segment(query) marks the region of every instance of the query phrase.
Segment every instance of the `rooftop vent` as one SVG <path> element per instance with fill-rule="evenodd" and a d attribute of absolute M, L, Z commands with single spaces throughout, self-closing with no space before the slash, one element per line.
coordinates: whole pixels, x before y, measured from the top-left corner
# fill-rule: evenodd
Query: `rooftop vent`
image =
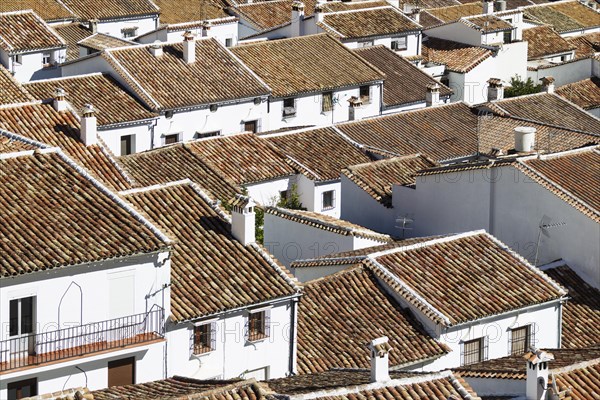
<path fill-rule="evenodd" d="M 163 55 L 163 50 L 162 43 L 158 40 L 156 40 L 149 48 L 150 53 L 156 57 L 159 57 Z"/>
<path fill-rule="evenodd" d="M 68 106 L 66 99 L 66 95 L 67 95 L 66 91 L 62 88 L 59 87 L 55 89 L 54 94 L 53 105 L 54 109 L 58 112 L 65 111 L 67 110 Z"/>
<path fill-rule="evenodd" d="M 195 62 L 195 45 L 194 34 L 190 31 L 186 31 L 183 35 L 184 40 L 183 45 L 183 59 L 187 64 L 191 64 Z"/>
<path fill-rule="evenodd" d="M 522 126 L 514 128 L 515 148 L 516 152 L 529 152 L 533 151 L 535 140 L 536 128 Z"/>

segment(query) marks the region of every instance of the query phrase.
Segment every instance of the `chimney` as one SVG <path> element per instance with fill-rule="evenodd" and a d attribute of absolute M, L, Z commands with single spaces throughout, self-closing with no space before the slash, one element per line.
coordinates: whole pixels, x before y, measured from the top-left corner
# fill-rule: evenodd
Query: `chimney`
<path fill-rule="evenodd" d="M 191 64 L 195 62 L 195 45 L 194 36 L 191 31 L 186 31 L 183 35 L 184 39 L 183 46 L 183 58 L 186 63 Z"/>
<path fill-rule="evenodd" d="M 358 97 L 353 96 L 348 100 L 349 106 L 349 116 L 347 120 L 352 121 L 360 119 L 357 115 L 357 109 L 364 104 L 362 102 Z"/>
<path fill-rule="evenodd" d="M 542 83 L 542 90 L 546 92 L 547 93 L 554 93 L 555 87 L 555 83 L 554 85 L 555 80 L 552 76 L 548 76 L 540 79 Z"/>
<path fill-rule="evenodd" d="M 68 107 L 67 101 L 66 100 L 66 96 L 67 94 L 64 89 L 60 88 L 56 88 L 54 92 L 53 106 L 56 111 L 59 112 L 66 111 Z"/>
<path fill-rule="evenodd" d="M 412 19 L 417 23 L 420 23 L 420 17 L 421 9 L 417 7 L 416 7 L 411 11 L 411 15 Z"/>
<path fill-rule="evenodd" d="M 89 21 L 90 30 L 92 34 L 94 34 L 98 33 L 98 22 L 100 22 L 96 19 L 93 19 Z"/>
<path fill-rule="evenodd" d="M 156 57 L 160 57 L 163 55 L 163 51 L 162 42 L 161 42 L 158 40 L 157 40 L 153 42 L 153 44 L 148 48 L 150 52 L 150 53 Z"/>
<path fill-rule="evenodd" d="M 506 0 L 497 0 L 495 4 L 495 11 L 501 11 L 499 12 L 506 11 Z"/>
<path fill-rule="evenodd" d="M 368 347 L 371 351 L 371 375 L 370 380 L 372 383 L 377 382 L 384 382 L 390 380 L 389 371 L 389 351 L 392 349 L 388 342 L 388 337 L 384 336 L 373 340 Z"/>
<path fill-rule="evenodd" d="M 254 210 L 255 204 L 249 197 L 237 194 L 231 203 L 232 208 L 231 213 L 232 214 L 231 229 L 232 235 L 244 246 L 255 242 L 256 238 L 255 233 L 255 214 Z"/>
<path fill-rule="evenodd" d="M 211 29 L 212 25 L 210 21 L 203 21 L 202 24 L 202 37 L 208 37 L 209 30 Z"/>
<path fill-rule="evenodd" d="M 324 4 L 322 2 L 318 1 L 315 6 L 314 13 L 315 22 L 317 23 L 319 22 L 323 22 L 324 12 L 325 12 L 324 8 Z"/>
<path fill-rule="evenodd" d="M 534 146 L 535 142 L 536 128 L 530 127 L 521 126 L 521 127 L 514 127 L 515 149 L 518 152 L 529 152 L 533 151 Z"/>
<path fill-rule="evenodd" d="M 483 14 L 492 14 L 494 10 L 494 0 L 483 0 Z"/>
<path fill-rule="evenodd" d="M 501 80 L 497 78 L 491 78 L 487 81 L 488 85 L 488 101 L 501 100 L 504 98 L 504 88 Z"/>
<path fill-rule="evenodd" d="M 533 348 L 523 356 L 527 361 L 526 390 L 526 400 L 545 400 L 547 392 L 549 371 L 548 362 L 554 360 L 554 356 L 550 353 Z"/>
<path fill-rule="evenodd" d="M 290 25 L 291 33 L 291 37 L 297 37 L 302 36 L 302 26 L 305 13 L 304 12 L 304 3 L 300 1 L 296 0 L 292 2 L 291 19 L 291 27 Z"/>
<path fill-rule="evenodd" d="M 440 85 L 437 83 L 431 83 L 427 85 L 426 101 L 426 105 L 427 107 L 436 106 L 440 104 Z"/>
<path fill-rule="evenodd" d="M 82 117 L 80 123 L 80 136 L 82 142 L 87 146 L 93 145 L 97 144 L 97 120 L 95 116 L 96 112 L 94 108 L 91 104 L 86 104 L 82 110 Z"/>

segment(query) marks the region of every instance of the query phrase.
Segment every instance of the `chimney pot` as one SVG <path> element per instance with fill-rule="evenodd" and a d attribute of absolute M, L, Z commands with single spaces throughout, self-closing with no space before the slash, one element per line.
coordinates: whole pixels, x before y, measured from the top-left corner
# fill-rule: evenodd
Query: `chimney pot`
<path fill-rule="evenodd" d="M 516 152 L 529 152 L 533 151 L 534 146 L 535 142 L 536 128 L 522 126 L 514 128 L 515 148 Z"/>
<path fill-rule="evenodd" d="M 80 123 L 80 138 L 85 145 L 88 146 L 97 144 L 97 120 L 95 115 L 96 113 L 95 108 L 90 104 L 86 104 L 83 108 L 81 112 L 82 116 Z"/>
<path fill-rule="evenodd" d="M 56 88 L 54 92 L 53 106 L 56 111 L 59 112 L 66 111 L 68 107 L 66 99 L 67 94 L 63 88 Z"/>
<path fill-rule="evenodd" d="M 426 105 L 427 107 L 436 106 L 440 104 L 440 86 L 437 82 L 435 83 L 431 83 L 427 85 L 426 101 Z"/>
<path fill-rule="evenodd" d="M 254 209 L 256 205 L 249 197 L 237 194 L 231 202 L 232 212 L 231 229 L 232 235 L 244 246 L 256 242 L 255 227 L 255 213 Z"/>
<path fill-rule="evenodd" d="M 496 11 L 501 11 L 499 12 L 506 11 L 506 0 L 497 0 L 495 6 Z"/>
<path fill-rule="evenodd" d="M 349 121 L 353 121 L 359 119 L 357 115 L 357 108 L 362 107 L 363 103 L 360 98 L 356 97 L 357 96 L 353 96 L 348 99 L 349 107 Z"/>
<path fill-rule="evenodd" d="M 504 88 L 501 80 L 497 78 L 491 78 L 487 81 L 488 83 L 488 101 L 501 100 L 504 98 Z"/>
<path fill-rule="evenodd" d="M 420 17 L 421 9 L 417 7 L 416 7 L 412 9 L 411 14 L 412 18 L 416 23 L 420 23 Z"/>
<path fill-rule="evenodd" d="M 483 14 L 492 14 L 494 10 L 494 1 L 492 0 L 483 0 Z"/>
<path fill-rule="evenodd" d="M 555 83 L 555 79 L 551 76 L 547 76 L 549 77 L 544 77 L 539 80 L 542 82 L 543 90 L 547 93 L 554 93 L 555 86 L 554 81 Z"/>
<path fill-rule="evenodd" d="M 542 350 L 533 348 L 523 356 L 527 360 L 526 393 L 526 400 L 545 400 L 547 395 L 548 379 L 549 373 L 548 362 L 554 360 L 553 355 Z"/>
<path fill-rule="evenodd" d="M 370 382 L 384 382 L 390 380 L 389 371 L 389 351 L 392 349 L 388 342 L 388 337 L 385 336 L 372 340 L 369 346 L 371 353 L 371 373 Z"/>
<path fill-rule="evenodd" d="M 161 42 L 158 40 L 156 40 L 149 48 L 150 53 L 156 57 L 159 57 L 163 55 L 163 48 Z"/>
<path fill-rule="evenodd" d="M 89 22 L 91 33 L 94 34 L 98 33 L 98 22 L 100 22 L 96 19 L 91 19 Z"/>
<path fill-rule="evenodd" d="M 184 60 L 187 64 L 191 64 L 195 62 L 195 45 L 194 36 L 191 31 L 186 31 L 183 35 L 184 39 L 183 46 L 183 56 Z"/>
<path fill-rule="evenodd" d="M 292 2 L 291 17 L 291 27 L 290 25 L 291 33 L 291 37 L 297 37 L 302 36 L 302 28 L 305 12 L 305 7 L 303 2 L 296 0 Z M 318 3 L 315 7 L 315 17 L 318 22 L 319 14 L 316 9 L 317 9 Z"/>

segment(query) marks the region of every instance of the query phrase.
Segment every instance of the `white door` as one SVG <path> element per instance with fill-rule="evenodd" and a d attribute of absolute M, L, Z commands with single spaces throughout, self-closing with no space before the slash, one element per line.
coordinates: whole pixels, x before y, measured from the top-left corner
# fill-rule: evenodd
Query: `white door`
<path fill-rule="evenodd" d="M 35 343 L 35 297 L 28 297 L 10 300 L 9 305 L 9 327 L 10 349 L 11 355 L 18 357 L 23 357 L 34 353 Z"/>
<path fill-rule="evenodd" d="M 135 312 L 135 277 L 133 272 L 117 273 L 109 274 L 109 308 L 110 330 L 107 336 L 109 342 L 121 340 L 134 336 L 137 329 L 133 316 Z"/>

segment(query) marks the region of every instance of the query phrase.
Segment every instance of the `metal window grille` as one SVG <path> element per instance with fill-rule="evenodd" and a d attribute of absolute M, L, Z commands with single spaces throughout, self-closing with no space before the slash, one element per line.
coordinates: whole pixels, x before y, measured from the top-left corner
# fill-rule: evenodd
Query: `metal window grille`
<path fill-rule="evenodd" d="M 216 341 L 215 329 L 216 327 L 214 323 L 208 323 L 196 326 L 195 325 L 193 332 L 193 354 L 200 354 L 207 353 L 215 349 Z"/>
<path fill-rule="evenodd" d="M 463 342 L 461 349 L 461 355 L 462 365 L 467 365 L 477 363 L 486 360 L 488 357 L 488 349 L 489 345 L 487 337 L 483 337 L 472 340 Z"/>
<path fill-rule="evenodd" d="M 248 318 L 248 340 L 251 341 L 261 340 L 270 336 L 270 314 L 267 310 L 258 312 L 251 313 Z"/>
<path fill-rule="evenodd" d="M 323 192 L 322 197 L 322 210 L 324 210 L 331 209 L 335 207 L 335 192 L 336 191 L 333 190 L 329 191 Z"/>
<path fill-rule="evenodd" d="M 296 115 L 296 99 L 294 98 L 288 98 L 283 100 L 283 117 L 291 117 Z"/>
<path fill-rule="evenodd" d="M 408 37 L 404 36 L 403 37 L 399 37 L 392 40 L 391 45 L 392 50 L 398 51 L 407 49 L 407 38 Z"/>
<path fill-rule="evenodd" d="M 333 108 L 333 92 L 324 92 L 322 96 L 322 111 L 325 112 L 331 111 Z"/>
<path fill-rule="evenodd" d="M 363 104 L 368 104 L 370 103 L 371 93 L 371 87 L 369 86 L 361 86 L 359 89 L 359 95 L 360 99 Z"/>
<path fill-rule="evenodd" d="M 518 328 L 512 329 L 509 340 L 510 348 L 510 355 L 522 355 L 534 344 L 535 334 L 534 330 L 532 325 L 527 325 Z"/>

